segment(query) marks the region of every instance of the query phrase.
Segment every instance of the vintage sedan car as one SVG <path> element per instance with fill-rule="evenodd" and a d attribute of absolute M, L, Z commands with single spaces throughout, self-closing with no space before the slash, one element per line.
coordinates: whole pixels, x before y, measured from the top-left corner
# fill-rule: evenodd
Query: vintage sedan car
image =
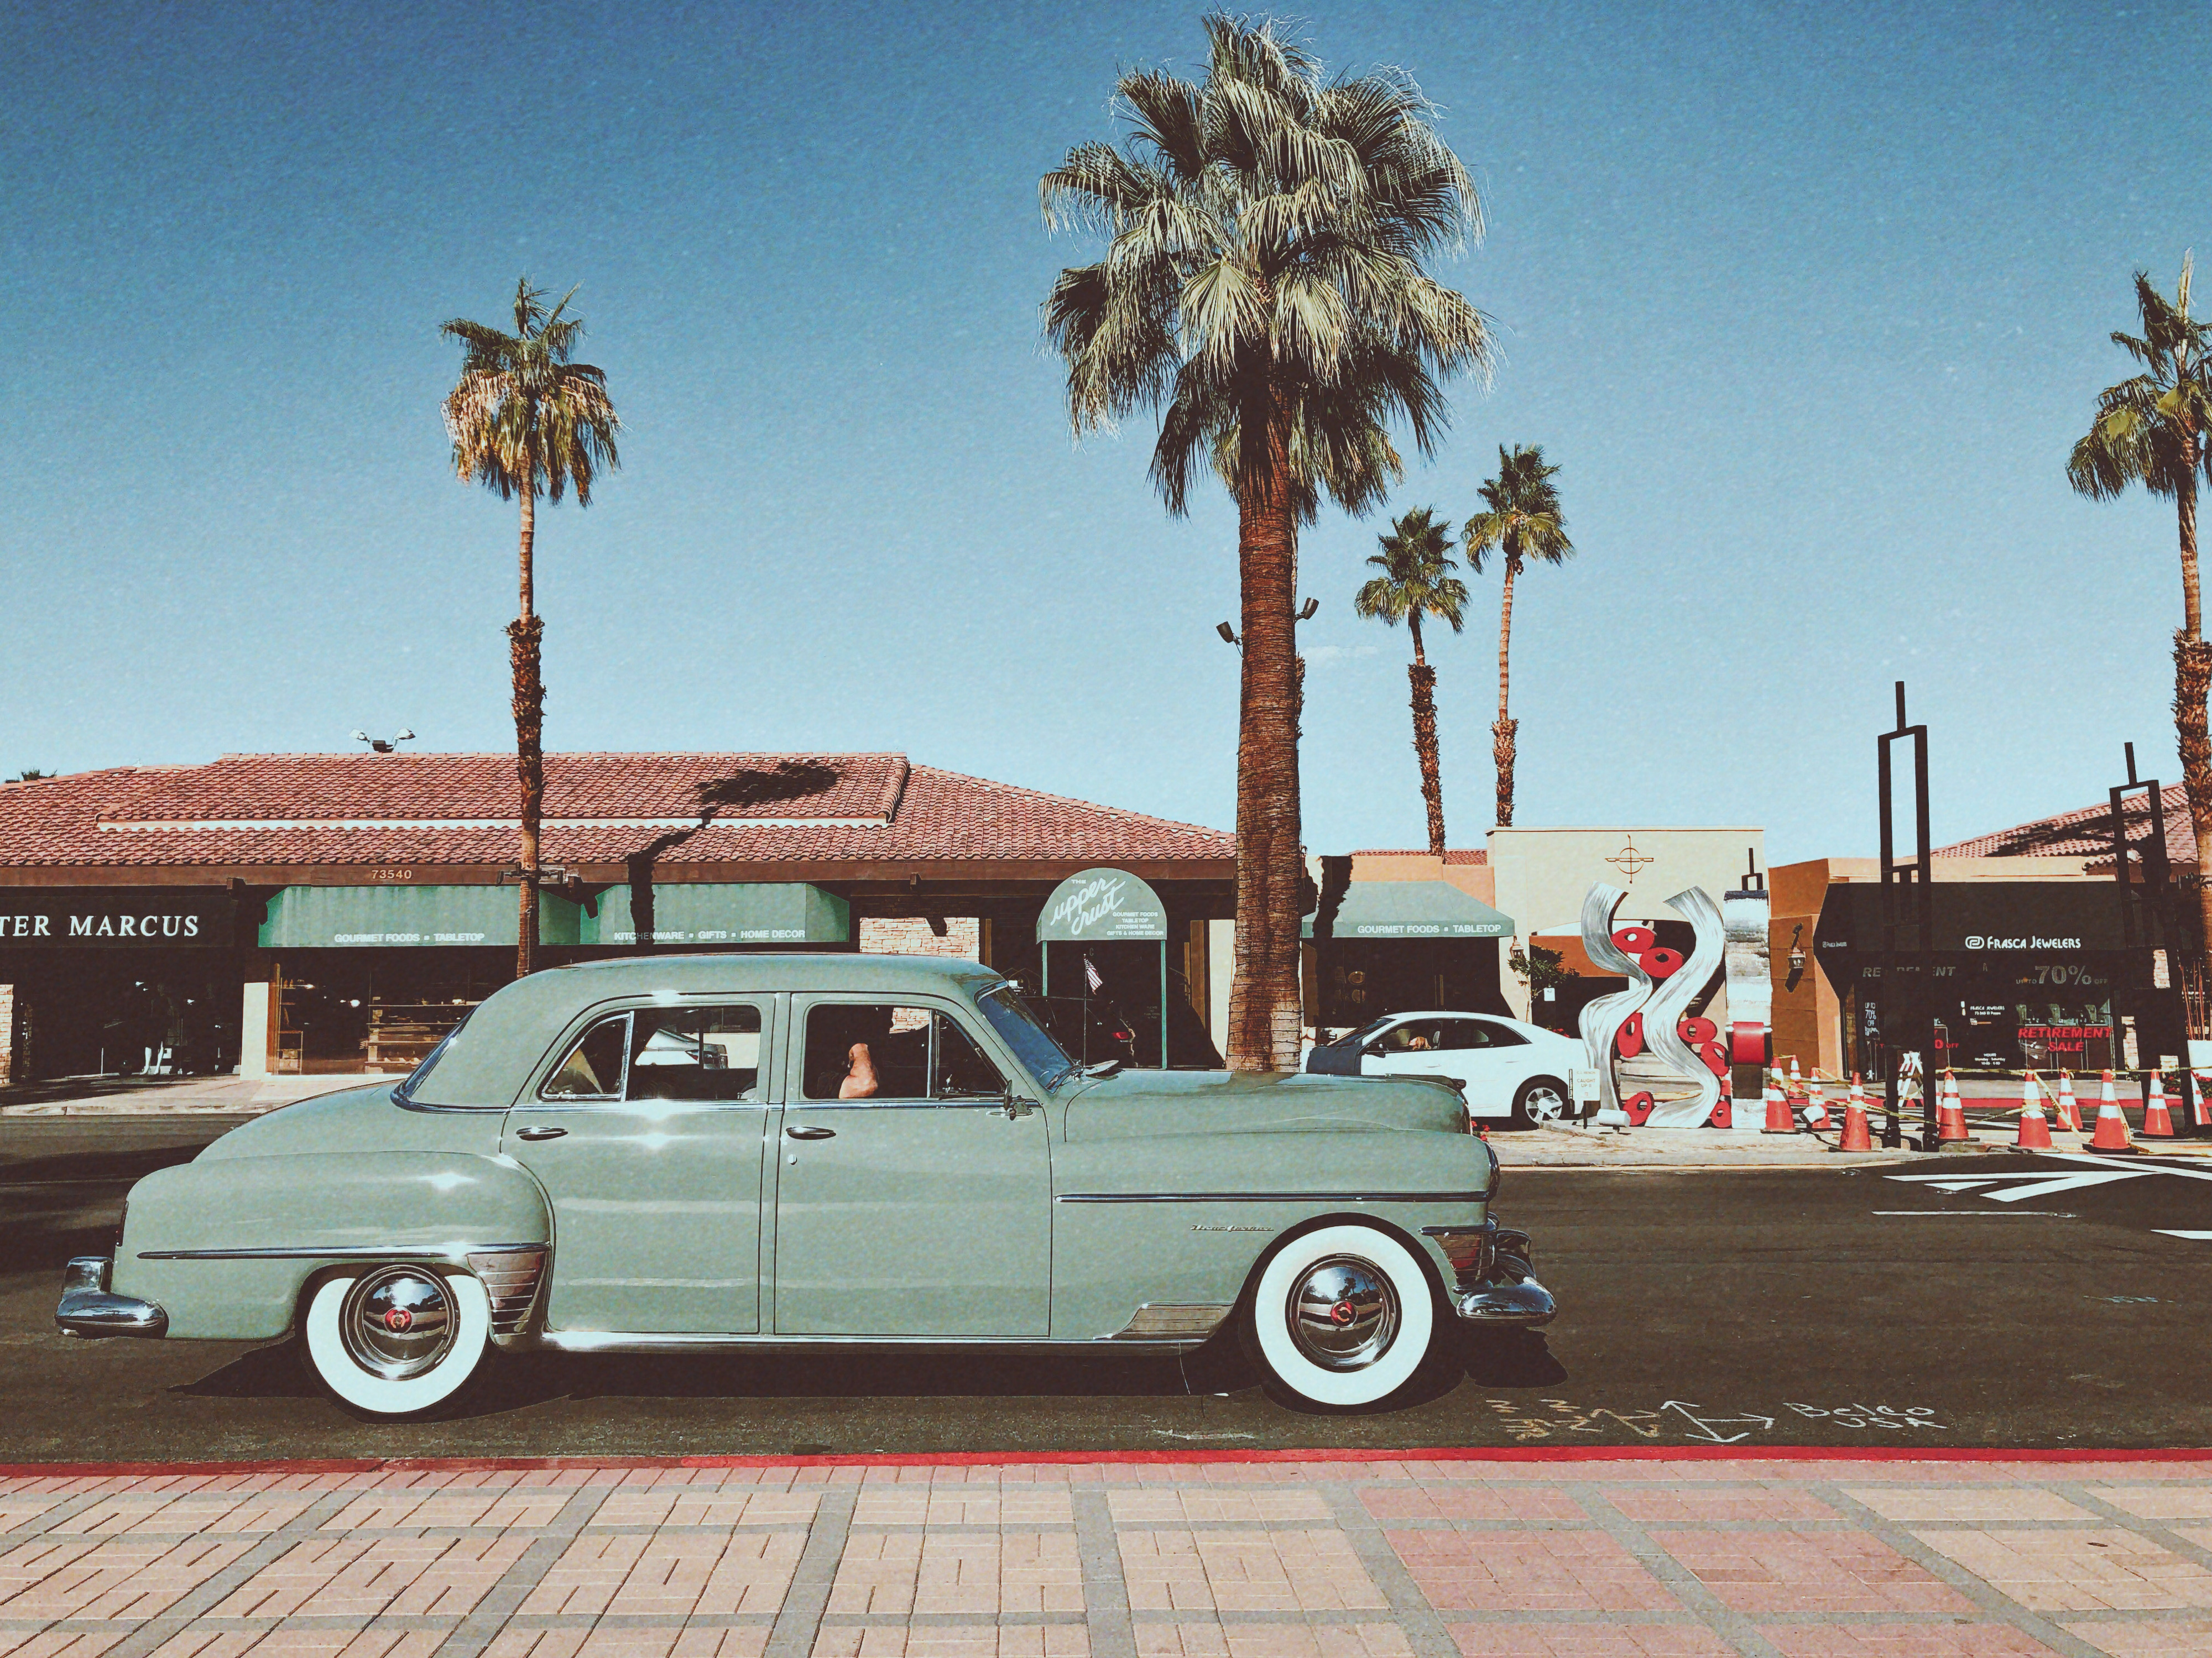
<path fill-rule="evenodd" d="M 490 997 L 400 1084 L 355 1088 L 276 1110 L 133 1187 L 113 1257 L 72 1261 L 57 1320 L 70 1334 L 273 1340 L 296 1332 L 310 1366 L 338 1399 L 366 1414 L 401 1417 L 440 1407 L 503 1351 L 661 1351 L 859 1344 L 1185 1349 L 1232 1323 L 1279 1388 L 1322 1406 L 1365 1406 L 1395 1394 L 1455 1326 L 1540 1326 L 1554 1308 L 1531 1268 L 1528 1238 L 1490 1217 L 1499 1169 L 1454 1089 L 1432 1080 L 1133 1070 L 1073 1063 L 1002 975 L 976 963 L 897 957 L 792 955 L 635 958 L 542 971 Z"/>
<path fill-rule="evenodd" d="M 1305 1069 L 1318 1074 L 1402 1077 L 1420 1075 L 1446 1078 L 1462 1088 L 1471 1113 L 1478 1118 L 1504 1118 L 1514 1127 L 1527 1127 L 1573 1114 L 1572 1072 L 1588 1063 L 1582 1042 L 1524 1022 L 1497 1015 L 1432 1011 L 1397 1013 L 1375 1020 L 1359 1029 L 1309 1051 Z"/>

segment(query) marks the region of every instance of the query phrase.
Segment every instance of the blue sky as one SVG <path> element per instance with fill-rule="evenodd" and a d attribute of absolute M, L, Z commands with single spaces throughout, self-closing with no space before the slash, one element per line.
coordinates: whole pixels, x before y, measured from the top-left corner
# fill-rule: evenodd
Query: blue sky
<path fill-rule="evenodd" d="M 1211 630 L 1235 610 L 1234 515 L 1216 489 L 1171 521 L 1145 483 L 1150 422 L 1073 445 L 1036 305 L 1086 244 L 1041 230 L 1035 181 L 1073 143 L 1105 135 L 1117 68 L 1200 64 L 1197 7 L 11 7 L 0 85 L 0 556 L 9 574 L 0 767 L 63 768 L 346 744 L 349 731 L 410 726 L 435 749 L 509 744 L 503 623 L 513 610 L 513 508 L 453 480 L 436 409 L 458 361 L 435 327 L 456 313 L 498 321 L 518 275 L 571 285 L 626 424 L 623 466 L 592 506 L 540 519 L 550 744 L 563 749 L 882 749 L 1014 782 L 1226 827 L 1232 821 L 1236 659 Z M 1462 4 L 1319 9 L 1301 29 L 1331 65 L 1413 70 L 1484 189 L 1491 234 L 1441 273 L 1498 321 L 1504 359 L 1492 386 L 1455 386 L 1452 434 L 1392 498 L 1464 519 L 1502 441 L 1540 443 L 1555 461 L 1579 556 L 1522 584 L 1514 651 L 1522 823 L 1764 824 L 1774 860 L 1873 849 L 1873 746 L 1899 676 L 1933 730 L 1936 833 L 1948 839 L 2102 797 L 2131 738 L 2152 772 L 2173 779 L 2168 643 L 2180 606 L 2171 507 L 2072 498 L 2062 467 L 2097 388 L 2118 375 L 2134 267 L 2170 286 L 2185 247 L 2212 249 L 2212 58 L 2202 4 L 2020 7 Z M 1328 512 L 1305 538 L 1308 841 L 1317 851 L 1420 841 L 1401 635 L 1353 618 L 1348 602 L 1382 524 Z M 1447 811 L 1458 844 L 1489 825 L 1497 584 L 1480 578 L 1468 635 L 1437 647 Z"/>

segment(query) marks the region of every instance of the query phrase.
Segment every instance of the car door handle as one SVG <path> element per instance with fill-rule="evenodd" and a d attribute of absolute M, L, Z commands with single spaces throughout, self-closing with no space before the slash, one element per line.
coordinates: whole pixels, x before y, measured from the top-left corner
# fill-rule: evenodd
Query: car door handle
<path fill-rule="evenodd" d="M 800 1140 L 821 1140 L 835 1137 L 836 1131 L 828 1127 L 815 1126 L 795 1126 L 786 1128 L 787 1137 Z"/>
<path fill-rule="evenodd" d="M 532 1126 L 519 1130 L 517 1139 L 525 1141 L 543 1141 L 564 1137 L 568 1132 L 565 1128 L 553 1126 Z"/>

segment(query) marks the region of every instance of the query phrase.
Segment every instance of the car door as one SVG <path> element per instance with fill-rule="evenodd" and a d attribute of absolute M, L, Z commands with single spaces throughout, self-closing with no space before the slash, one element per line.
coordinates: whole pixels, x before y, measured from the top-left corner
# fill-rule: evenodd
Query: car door
<path fill-rule="evenodd" d="M 1518 1034 L 1492 1021 L 1462 1017 L 1442 1022 L 1440 1038 L 1445 1072 L 1462 1080 L 1470 1107 L 1508 1109 L 1524 1073 L 1529 1046 Z"/>
<path fill-rule="evenodd" d="M 1369 1040 L 1361 1071 L 1367 1075 L 1440 1074 L 1438 1021 L 1432 1017 L 1417 1017 L 1401 1020 L 1384 1029 Z"/>
<path fill-rule="evenodd" d="M 1045 1113 L 1017 1090 L 1009 1105 L 1005 1078 L 967 1019 L 945 1005 L 819 999 L 795 1011 L 805 1026 L 788 1070 L 775 1165 L 774 1327 L 778 1333 L 855 1336 L 1046 1336 L 1049 1332 L 1050 1174 Z"/>
<path fill-rule="evenodd" d="M 760 1329 L 761 1187 L 766 1133 L 771 1113 L 775 997 L 629 1009 L 596 1020 L 577 1036 L 529 1102 L 509 1111 L 502 1145 L 536 1176 L 552 1200 L 556 1237 L 546 1318 L 550 1330 L 716 1334 L 756 1333 Z"/>

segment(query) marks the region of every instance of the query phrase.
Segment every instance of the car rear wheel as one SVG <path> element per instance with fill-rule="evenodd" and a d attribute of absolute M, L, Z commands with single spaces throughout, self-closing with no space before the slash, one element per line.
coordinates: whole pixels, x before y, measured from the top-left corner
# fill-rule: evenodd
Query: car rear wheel
<path fill-rule="evenodd" d="M 1334 1409 L 1373 1405 L 1401 1389 L 1428 1357 L 1437 1329 L 1435 1297 L 1419 1262 L 1403 1244 L 1374 1227 L 1346 1223 L 1322 1228 L 1293 1239 L 1273 1257 L 1262 1272 L 1246 1316 L 1255 1356 L 1273 1380 L 1303 1401 Z"/>
<path fill-rule="evenodd" d="M 490 1303 L 483 1282 L 467 1273 L 445 1273 L 428 1266 L 391 1262 L 326 1279 L 313 1292 L 304 1319 L 307 1358 L 318 1378 L 341 1400 L 365 1412 L 390 1418 L 423 1412 L 451 1399 L 480 1370 L 489 1347 Z"/>
<path fill-rule="evenodd" d="M 1510 1121 L 1514 1127 L 1526 1128 L 1559 1121 L 1570 1115 L 1569 1091 L 1565 1084 L 1557 1078 L 1540 1076 L 1526 1080 L 1516 1092 L 1510 1111 Z"/>

